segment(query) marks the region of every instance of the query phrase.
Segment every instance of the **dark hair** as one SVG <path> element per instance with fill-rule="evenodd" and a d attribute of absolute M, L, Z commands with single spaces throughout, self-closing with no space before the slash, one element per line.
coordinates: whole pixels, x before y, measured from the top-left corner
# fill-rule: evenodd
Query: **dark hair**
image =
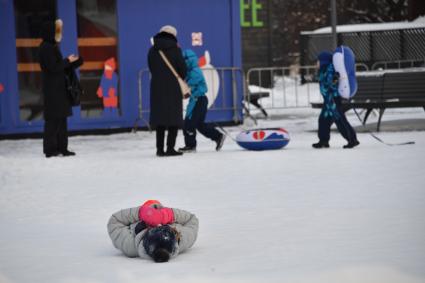
<path fill-rule="evenodd" d="M 170 258 L 170 254 L 166 249 L 162 248 L 159 248 L 155 250 L 152 255 L 153 260 L 158 263 L 164 262 L 168 262 L 169 258 Z"/>
<path fill-rule="evenodd" d="M 45 41 L 53 43 L 56 43 L 55 38 L 55 22 L 53 21 L 47 21 L 49 22 L 44 22 L 41 27 L 40 34 L 41 38 Z"/>
<path fill-rule="evenodd" d="M 154 259 L 155 262 L 164 262 L 168 261 L 172 254 L 176 251 L 177 247 L 176 235 L 172 228 L 168 225 L 164 225 L 149 229 L 146 233 L 143 238 L 143 246 L 147 254 Z"/>

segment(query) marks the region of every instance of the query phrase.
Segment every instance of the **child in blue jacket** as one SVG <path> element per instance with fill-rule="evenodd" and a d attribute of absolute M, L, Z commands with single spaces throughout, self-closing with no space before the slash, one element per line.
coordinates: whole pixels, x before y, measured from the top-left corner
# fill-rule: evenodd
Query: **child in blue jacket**
<path fill-rule="evenodd" d="M 187 49 L 183 51 L 183 56 L 185 60 L 187 71 L 186 81 L 191 89 L 191 94 L 187 108 L 184 123 L 184 127 L 183 131 L 185 139 L 185 146 L 179 149 L 180 152 L 196 152 L 196 130 L 208 138 L 216 142 L 216 150 L 219 151 L 222 147 L 223 143 L 225 139 L 225 135 L 221 133 L 213 127 L 205 123 L 205 119 L 208 105 L 208 99 L 205 94 L 208 91 L 205 79 L 201 70 L 198 65 L 198 58 L 193 50 Z"/>
<path fill-rule="evenodd" d="M 322 110 L 319 117 L 319 128 L 318 132 L 319 142 L 312 145 L 315 148 L 329 148 L 330 133 L 331 125 L 335 123 L 339 132 L 348 142 L 343 148 L 352 148 L 360 144 L 357 138 L 356 133 L 349 123 L 341 106 L 341 98 L 338 93 L 338 77 L 336 74 L 332 61 L 332 53 L 324 51 L 320 53 L 318 57 L 319 65 L 319 77 L 320 91 L 324 99 Z"/>

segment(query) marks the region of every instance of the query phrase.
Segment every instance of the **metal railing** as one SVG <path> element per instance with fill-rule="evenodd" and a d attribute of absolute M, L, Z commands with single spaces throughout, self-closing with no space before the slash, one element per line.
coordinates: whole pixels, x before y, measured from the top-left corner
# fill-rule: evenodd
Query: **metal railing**
<path fill-rule="evenodd" d="M 315 79 L 316 73 L 316 66 L 300 66 L 295 69 L 290 67 L 280 67 L 252 68 L 247 71 L 247 80 L 248 90 L 246 96 L 246 102 L 252 102 L 260 93 L 262 97 L 260 104 L 264 109 L 278 109 L 300 107 L 308 107 L 311 99 L 311 94 L 312 92 L 310 88 Z M 305 83 L 301 85 L 301 78 L 300 73 L 302 73 Z M 251 103 L 247 103 L 248 110 L 251 110 Z"/>
<path fill-rule="evenodd" d="M 364 63 L 356 63 L 356 71 L 369 71 L 369 67 Z"/>
<path fill-rule="evenodd" d="M 425 58 L 424 58 L 420 60 L 402 60 L 386 61 L 382 61 L 376 62 L 372 65 L 371 70 L 388 69 L 394 69 L 392 68 L 399 69 L 406 68 L 421 67 L 425 67 Z"/>
<path fill-rule="evenodd" d="M 310 108 L 312 102 L 321 102 L 322 98 L 317 78 L 317 66 L 303 66 L 293 67 L 275 67 L 253 68 L 249 69 L 246 76 L 247 91 L 245 97 L 245 111 L 248 116 L 255 119 L 250 114 L 252 110 L 258 108 L 267 118 L 268 114 L 265 110 L 273 110 L 293 108 Z M 372 65 L 372 71 L 391 68 L 391 69 L 416 68 L 425 68 L 425 58 L 422 60 L 405 60 L 381 61 L 377 62 Z M 366 72 L 370 70 L 365 63 L 356 63 L 356 71 Z M 406 71 L 412 71 L 412 69 Z"/>
<path fill-rule="evenodd" d="M 205 79 L 209 82 L 207 96 L 209 100 L 209 107 L 208 111 L 232 111 L 233 115 L 233 122 L 236 123 L 242 121 L 242 100 L 246 91 L 244 74 L 241 68 L 233 67 L 218 67 L 214 68 L 203 68 Z M 149 84 L 151 77 L 149 70 L 145 68 L 140 70 L 138 73 L 138 116 L 133 127 L 133 131 L 137 130 L 139 122 L 141 121 L 151 130 L 148 120 L 149 120 L 150 106 L 147 100 L 148 95 L 145 92 L 149 93 Z M 183 101 L 184 106 L 186 105 L 188 100 Z"/>
<path fill-rule="evenodd" d="M 317 79 L 317 66 L 312 66 L 282 67 L 275 67 L 253 68 L 249 69 L 246 76 L 248 89 L 246 93 L 245 104 L 246 112 L 249 114 L 252 109 L 258 108 L 266 115 L 268 114 L 264 110 L 271 110 L 293 108 L 310 108 L 312 102 L 317 102 L 322 100 L 320 93 L 319 85 Z M 357 71 L 369 71 L 367 64 L 360 63 L 356 65 Z"/>

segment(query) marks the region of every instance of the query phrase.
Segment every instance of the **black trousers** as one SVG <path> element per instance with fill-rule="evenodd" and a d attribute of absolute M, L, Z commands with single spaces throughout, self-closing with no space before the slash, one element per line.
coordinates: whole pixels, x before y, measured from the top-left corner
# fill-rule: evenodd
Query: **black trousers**
<path fill-rule="evenodd" d="M 184 122 L 184 129 L 185 145 L 189 147 L 196 147 L 196 129 L 203 135 L 211 140 L 216 141 L 223 135 L 212 126 L 205 123 L 205 121 L 208 105 L 208 101 L 207 97 L 203 96 L 199 97 L 193 110 L 191 118 L 186 118 Z"/>
<path fill-rule="evenodd" d="M 44 154 L 49 154 L 57 152 L 61 152 L 62 153 L 68 151 L 68 141 L 67 122 L 67 118 L 59 118 L 55 119 L 46 120 L 44 124 L 43 143 L 43 150 Z"/>
<path fill-rule="evenodd" d="M 328 142 L 330 139 L 330 133 L 332 124 L 335 123 L 338 130 L 344 138 L 349 142 L 353 142 L 357 140 L 356 132 L 349 123 L 342 108 L 341 103 L 341 97 L 334 98 L 336 106 L 333 116 L 327 116 L 326 118 L 324 114 L 325 110 L 325 104 L 323 107 L 319 117 L 319 126 L 318 137 L 321 142 Z"/>
<path fill-rule="evenodd" d="M 178 130 L 178 126 L 157 126 L 156 129 L 156 143 L 157 151 L 164 151 L 164 143 L 165 133 L 166 129 L 168 131 L 167 138 L 167 150 L 171 150 L 175 147 Z"/>

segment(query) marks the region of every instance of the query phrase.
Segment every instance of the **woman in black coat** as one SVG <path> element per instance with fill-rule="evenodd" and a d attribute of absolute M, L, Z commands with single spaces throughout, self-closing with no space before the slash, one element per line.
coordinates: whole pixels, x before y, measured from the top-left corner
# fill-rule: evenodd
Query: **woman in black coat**
<path fill-rule="evenodd" d="M 43 151 L 46 157 L 57 156 L 61 154 L 65 156 L 75 155 L 75 153 L 68 150 L 67 118 L 72 115 L 72 110 L 69 97 L 66 90 L 65 79 L 65 71 L 69 68 L 76 68 L 82 65 L 83 62 L 81 58 L 74 55 L 71 55 L 64 59 L 58 45 L 62 37 L 62 20 L 57 20 L 54 22 L 47 22 L 42 25 L 41 35 L 43 40 L 39 48 L 39 61 L 42 72 L 42 89 L 44 97 L 44 118 Z"/>
<path fill-rule="evenodd" d="M 171 26 L 164 26 L 154 38 L 154 42 L 148 53 L 148 65 L 151 73 L 150 114 L 150 125 L 156 129 L 156 138 L 157 156 L 168 156 L 179 155 L 183 154 L 174 150 L 178 128 L 182 128 L 183 122 L 182 95 L 177 80 L 160 55 L 158 50 L 162 50 L 179 75 L 184 79 L 186 76 L 186 67 L 181 49 L 178 46 L 176 37 L 177 33 L 176 29 Z M 164 152 L 164 139 L 166 130 L 168 130 L 167 141 L 167 150 Z"/>

